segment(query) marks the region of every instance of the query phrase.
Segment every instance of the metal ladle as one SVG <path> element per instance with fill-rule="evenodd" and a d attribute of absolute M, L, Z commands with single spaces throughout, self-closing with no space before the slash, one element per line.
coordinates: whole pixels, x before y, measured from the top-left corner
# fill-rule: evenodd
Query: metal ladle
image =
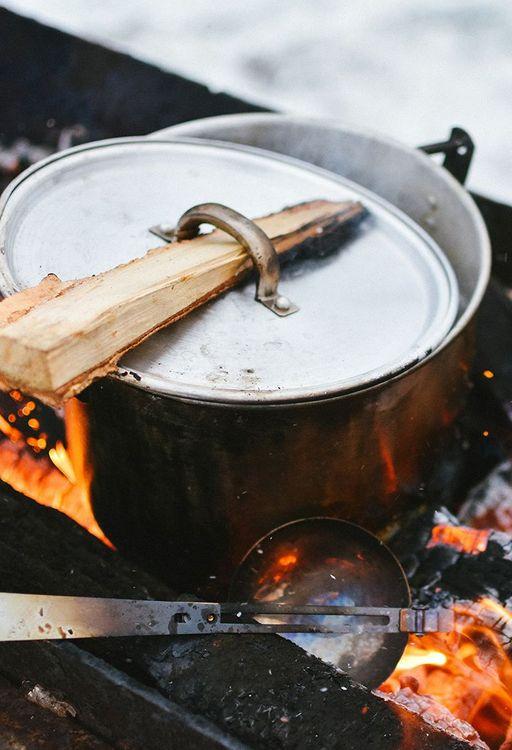
<path fill-rule="evenodd" d="M 411 596 L 407 580 L 400 564 L 388 547 L 372 534 L 352 523 L 331 518 L 317 517 L 290 522 L 272 531 L 257 542 L 245 556 L 236 573 L 230 591 L 230 600 L 286 604 L 335 605 L 366 607 L 405 608 L 410 606 Z M 335 634 L 297 633 L 283 635 L 307 651 L 350 673 L 355 680 L 372 687 L 379 685 L 392 673 L 404 651 L 408 638 L 407 632 L 386 633 L 355 632 L 344 635 Z M 318 616 L 265 615 L 257 618 L 259 622 L 271 623 L 296 622 L 319 622 Z M 334 618 L 328 615 L 321 618 L 321 623 L 328 626 Z"/>
<path fill-rule="evenodd" d="M 409 608 L 410 592 L 403 571 L 394 556 L 377 538 L 355 525 L 333 519 L 313 518 L 290 523 L 271 532 L 250 550 L 236 573 L 229 602 L 139 600 L 21 593 L 0 593 L 0 641 L 34 640 L 132 636 L 285 633 L 307 650 L 349 672 L 353 678 L 370 686 L 378 685 L 393 671 L 407 642 L 407 633 L 448 632 L 454 627 L 453 608 Z"/>

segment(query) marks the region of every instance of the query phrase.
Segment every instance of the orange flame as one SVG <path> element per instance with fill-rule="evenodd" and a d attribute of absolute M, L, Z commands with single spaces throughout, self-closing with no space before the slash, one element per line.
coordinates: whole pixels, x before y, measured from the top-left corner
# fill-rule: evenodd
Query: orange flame
<path fill-rule="evenodd" d="M 37 407 L 34 401 L 28 400 L 18 391 L 11 391 L 10 396 L 13 402 L 13 411 L 6 416 L 0 415 L 0 431 L 5 437 L 0 443 L 0 480 L 10 485 L 17 491 L 41 504 L 60 510 L 107 544 L 111 546 L 95 520 L 90 506 L 89 493 L 90 478 L 84 459 L 84 448 L 80 449 L 82 430 L 76 430 L 80 423 L 80 404 L 72 402 L 66 409 L 66 430 L 69 443 L 73 443 L 74 455 L 58 440 L 53 447 L 48 447 L 48 435 L 40 431 L 40 420 L 31 415 Z M 29 418 L 26 423 L 30 429 L 31 435 L 13 424 L 24 417 Z"/>
<path fill-rule="evenodd" d="M 407 695 L 413 685 L 415 695 L 427 696 L 448 709 L 456 719 L 472 725 L 493 750 L 511 750 L 512 744 L 507 744 L 512 738 L 512 663 L 508 651 L 512 642 L 512 613 L 493 599 L 486 597 L 474 602 L 458 602 L 455 607 L 456 625 L 453 633 L 422 636 L 410 636 L 408 645 L 392 676 L 381 686 L 382 690 L 392 693 L 404 703 L 412 697 Z M 451 526 L 445 524 L 434 527 L 428 547 L 443 543 L 467 554 L 478 554 L 487 548 L 490 530 Z"/>
<path fill-rule="evenodd" d="M 383 463 L 385 482 L 385 488 L 386 494 L 391 494 L 396 492 L 398 488 L 398 479 L 391 448 L 386 437 L 379 427 L 377 430 L 377 435 L 379 446 L 379 452 Z"/>
<path fill-rule="evenodd" d="M 485 598 L 475 602 L 460 603 L 456 608 L 456 630 L 447 634 L 434 634 L 422 637 L 411 636 L 403 656 L 393 674 L 380 688 L 399 697 L 413 685 L 415 694 L 429 696 L 450 711 L 457 719 L 471 724 L 490 747 L 497 750 L 501 747 L 511 729 L 512 715 L 512 664 L 506 650 L 512 636 L 512 614 L 492 599 Z"/>

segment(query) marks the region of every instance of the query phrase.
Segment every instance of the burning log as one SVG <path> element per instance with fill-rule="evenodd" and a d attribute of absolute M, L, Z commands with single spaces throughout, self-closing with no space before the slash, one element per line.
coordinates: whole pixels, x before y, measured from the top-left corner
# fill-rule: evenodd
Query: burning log
<path fill-rule="evenodd" d="M 393 675 L 384 685 L 384 689 L 403 705 L 423 705 L 425 697 L 430 701 L 435 715 L 440 703 L 460 720 L 473 726 L 493 750 L 501 748 L 510 732 L 509 726 L 512 709 L 512 666 L 511 662 L 512 624 L 512 537 L 500 531 L 481 528 L 478 514 L 483 504 L 487 509 L 491 503 L 484 493 L 499 487 L 498 495 L 503 495 L 503 484 L 507 475 L 506 466 L 492 473 L 463 507 L 464 526 L 444 509 L 432 510 L 413 520 L 396 539 L 394 549 L 406 565 L 416 603 L 432 605 L 455 600 L 456 630 L 449 635 L 438 634 L 423 638 L 411 637 L 403 657 Z"/>
<path fill-rule="evenodd" d="M 0 374 L 4 388 L 20 388 L 48 403 L 57 403 L 81 391 L 94 379 L 113 371 L 120 356 L 156 331 L 181 317 L 239 282 L 252 263 L 241 246 L 223 232 L 215 231 L 208 235 L 157 248 L 142 257 L 103 273 L 73 282 L 62 282 L 56 277 L 49 276 L 33 289 L 21 292 L 0 304 L 0 320 L 6 324 L 0 332 Z M 349 221 L 360 217 L 365 212 L 360 204 L 345 202 L 313 201 L 289 208 L 254 222 L 272 239 L 276 251 L 280 254 L 327 247 Z"/>
<path fill-rule="evenodd" d="M 457 525 L 451 525 L 450 534 L 444 525 L 436 525 L 432 531 L 432 540 L 423 554 L 423 558 L 410 582 L 415 592 L 417 601 L 424 604 L 445 601 L 450 598 L 469 600 L 476 600 L 483 597 L 491 597 L 507 606 L 512 600 L 512 538 L 505 533 L 491 530 L 481 531 Z"/>
<path fill-rule="evenodd" d="M 418 695 L 418 682 L 413 678 L 403 678 L 400 690 L 393 694 L 387 692 L 383 690 L 377 690 L 376 694 L 387 700 L 392 700 L 411 711 L 420 715 L 426 722 L 468 742 L 477 750 L 488 750 L 488 746 L 480 738 L 477 731 L 469 724 L 456 718 L 451 711 L 446 708 L 429 695 Z"/>
<path fill-rule="evenodd" d="M 307 655 L 293 644 L 276 636 L 210 636 L 195 638 L 118 639 L 90 641 L 81 648 L 71 643 L 12 643 L 0 645 L 0 670 L 13 680 L 36 682 L 75 708 L 78 720 L 110 741 L 132 747 L 159 748 L 193 742 L 194 747 L 240 748 L 237 739 L 254 748 L 305 748 L 330 747 L 345 750 L 374 746 L 387 750 L 463 750 L 472 744 L 425 724 L 422 718 L 358 685 L 337 670 Z M 0 590 L 107 596 L 173 598 L 173 593 L 117 555 L 63 515 L 20 498 L 2 495 L 0 499 Z M 166 699 L 142 700 L 144 692 L 156 686 Z M 120 677 L 119 669 L 137 677 Z"/>

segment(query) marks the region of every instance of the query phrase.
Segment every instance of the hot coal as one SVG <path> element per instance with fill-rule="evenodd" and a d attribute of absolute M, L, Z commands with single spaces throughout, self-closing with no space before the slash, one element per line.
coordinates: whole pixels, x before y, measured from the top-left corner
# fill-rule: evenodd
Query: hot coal
<path fill-rule="evenodd" d="M 491 596 L 506 606 L 512 598 L 512 537 L 503 532 L 491 530 L 485 536 L 485 548 L 480 550 L 474 545 L 483 542 L 484 535 L 472 533 L 471 527 L 468 534 L 464 536 L 464 528 L 457 518 L 443 508 L 430 510 L 411 520 L 409 524 L 390 541 L 391 547 L 404 566 L 409 578 L 414 600 L 418 604 L 435 606 L 454 598 L 474 600 L 484 596 Z M 447 526 L 461 531 L 460 538 L 467 537 L 467 549 L 463 551 L 457 539 L 445 544 L 440 534 L 437 544 L 432 542 L 437 528 Z"/>

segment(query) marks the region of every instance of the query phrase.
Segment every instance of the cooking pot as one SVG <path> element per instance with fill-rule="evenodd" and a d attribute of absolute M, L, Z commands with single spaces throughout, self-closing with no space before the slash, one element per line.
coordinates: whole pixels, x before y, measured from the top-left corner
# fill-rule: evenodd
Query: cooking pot
<path fill-rule="evenodd" d="M 489 247 L 483 223 L 467 192 L 425 156 L 387 141 L 333 127 L 270 117 L 250 116 L 191 124 L 195 135 L 219 125 L 215 138 L 241 140 L 257 132 L 267 147 L 278 150 L 271 131 L 276 125 L 284 141 L 298 131 L 314 152 L 332 151 L 337 137 L 350 167 L 342 177 L 276 154 L 212 143 L 129 139 L 77 147 L 38 164 L 13 183 L 3 199 L 0 229 L 3 248 L 1 285 L 4 294 L 36 282 L 50 271 L 66 279 L 97 272 L 143 253 L 152 244 L 146 230 L 163 221 L 173 224 L 190 205 L 207 200 L 226 203 L 249 216 L 261 215 L 301 200 L 358 198 L 368 207 L 370 220 L 339 254 L 291 264 L 280 280 L 283 290 L 301 310 L 283 320 L 254 303 L 250 286 L 233 291 L 143 344 L 124 358 L 117 374 L 92 386 L 86 393 L 70 433 L 71 440 L 85 442 L 93 510 L 104 531 L 120 549 L 157 567 L 175 586 L 204 593 L 224 593 L 236 565 L 255 541 L 276 526 L 307 516 L 322 515 L 351 520 L 380 533 L 417 498 L 435 463 L 444 438 L 465 399 L 467 373 L 472 355 L 472 319 L 489 274 Z"/>

